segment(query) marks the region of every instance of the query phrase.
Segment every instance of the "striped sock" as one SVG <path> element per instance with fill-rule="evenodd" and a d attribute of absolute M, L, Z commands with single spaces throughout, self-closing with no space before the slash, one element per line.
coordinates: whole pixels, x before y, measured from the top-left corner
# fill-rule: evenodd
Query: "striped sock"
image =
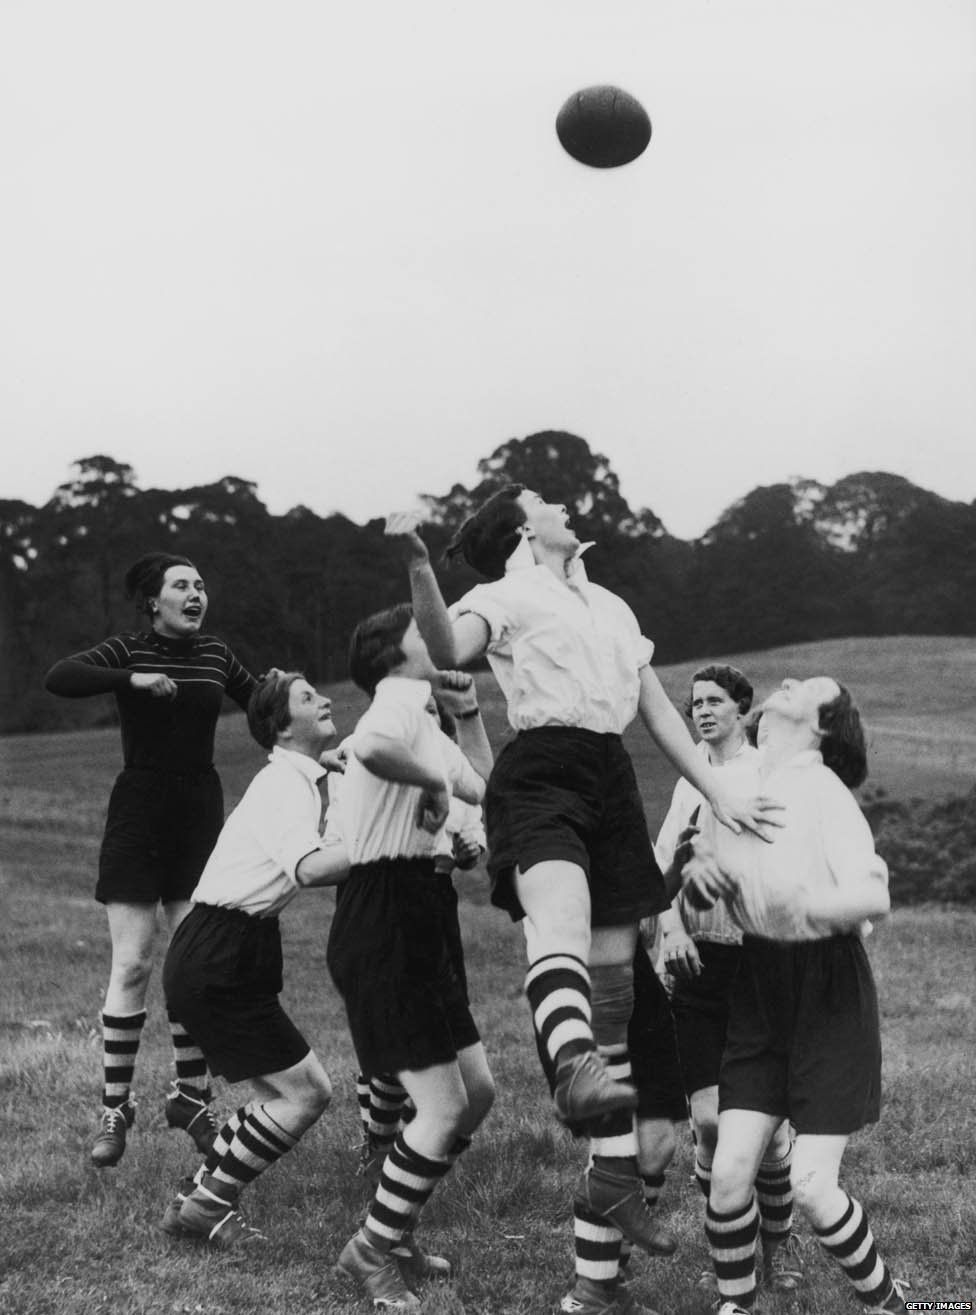
<path fill-rule="evenodd" d="M 228 1147 L 215 1167 L 211 1176 L 216 1183 L 228 1185 L 237 1193 L 295 1146 L 299 1138 L 281 1127 L 266 1111 L 264 1106 L 253 1103 L 245 1108 L 245 1116 L 236 1130 L 230 1138 Z"/>
<path fill-rule="evenodd" d="M 189 1089 L 191 1095 L 197 1095 L 202 1099 L 210 1099 L 210 1084 L 208 1068 L 203 1052 L 179 1021 L 170 1014 L 169 1019 L 174 1056 L 176 1082 L 184 1089 Z"/>
<path fill-rule="evenodd" d="M 631 1110 L 622 1110 L 602 1116 L 596 1125 L 599 1131 L 590 1135 L 590 1151 L 593 1159 L 612 1172 L 636 1173 L 636 1160 L 638 1148 L 635 1116 Z M 598 1049 L 606 1064 L 609 1075 L 615 1082 L 626 1083 L 631 1082 L 632 1070 L 629 1051 L 626 1042 L 610 1045 L 601 1045 Z"/>
<path fill-rule="evenodd" d="M 756 1251 L 759 1228 L 759 1214 L 753 1197 L 745 1208 L 725 1214 L 715 1212 L 709 1202 L 706 1212 L 706 1235 L 717 1279 L 719 1295 L 723 1301 L 730 1300 L 745 1308 L 750 1308 L 756 1299 Z"/>
<path fill-rule="evenodd" d="M 866 1305 L 880 1305 L 888 1299 L 893 1289 L 892 1277 L 886 1265 L 879 1255 L 866 1215 L 858 1201 L 847 1194 L 848 1206 L 836 1223 L 826 1228 L 814 1228 L 823 1249 L 840 1264 L 862 1303 Z"/>
<path fill-rule="evenodd" d="M 143 1028 L 147 1015 L 144 1009 L 132 1015 L 116 1016 L 103 1012 L 101 1017 L 103 1042 L 103 1105 L 107 1108 L 117 1108 L 125 1104 L 130 1096 L 136 1058 Z"/>
<path fill-rule="evenodd" d="M 435 1160 L 423 1156 L 409 1145 L 401 1131 L 384 1163 L 380 1181 L 363 1227 L 373 1245 L 383 1251 L 389 1251 L 401 1241 L 404 1235 L 413 1231 L 421 1211 L 437 1185 L 451 1167 L 452 1160 Z"/>
<path fill-rule="evenodd" d="M 793 1218 L 793 1197 L 790 1174 L 792 1159 L 792 1145 L 783 1159 L 762 1160 L 755 1181 L 756 1195 L 760 1218 L 760 1230 L 764 1244 L 775 1245 L 786 1240 L 792 1232 Z"/>
<path fill-rule="evenodd" d="M 711 1160 L 705 1160 L 705 1153 L 699 1143 L 696 1150 L 694 1173 L 696 1182 L 707 1201 L 710 1195 L 712 1164 Z"/>
<path fill-rule="evenodd" d="M 530 967 L 525 980 L 525 991 L 531 1010 L 540 1055 L 552 1086 L 560 1052 L 570 1046 L 569 1054 L 595 1049 L 591 1024 L 590 979 L 585 962 L 572 955 L 552 954 L 539 959 Z"/>
<path fill-rule="evenodd" d="M 384 1153 L 388 1152 L 395 1140 L 407 1098 L 406 1091 L 391 1073 L 370 1078 L 367 1129 L 371 1149 Z"/>
<path fill-rule="evenodd" d="M 616 1283 L 620 1261 L 623 1238 L 619 1230 L 605 1219 L 595 1214 L 584 1204 L 578 1201 L 574 1205 L 574 1244 L 576 1276 L 606 1287 L 609 1300 Z"/>
<path fill-rule="evenodd" d="M 217 1132 L 213 1145 L 194 1175 L 194 1183 L 198 1186 L 202 1183 L 205 1176 L 213 1176 L 222 1159 L 228 1152 L 249 1111 L 249 1106 L 243 1106 L 233 1113 Z"/>

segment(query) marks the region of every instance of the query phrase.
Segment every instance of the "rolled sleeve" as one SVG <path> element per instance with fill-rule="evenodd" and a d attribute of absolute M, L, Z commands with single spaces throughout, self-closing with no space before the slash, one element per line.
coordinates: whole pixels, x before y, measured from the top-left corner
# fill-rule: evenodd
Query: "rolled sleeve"
<path fill-rule="evenodd" d="M 471 590 L 449 608 L 449 615 L 453 621 L 465 615 L 473 614 L 482 618 L 489 627 L 488 651 L 493 651 L 506 644 L 512 630 L 514 619 L 510 610 L 499 596 L 498 591 L 490 585 L 479 585 Z"/>

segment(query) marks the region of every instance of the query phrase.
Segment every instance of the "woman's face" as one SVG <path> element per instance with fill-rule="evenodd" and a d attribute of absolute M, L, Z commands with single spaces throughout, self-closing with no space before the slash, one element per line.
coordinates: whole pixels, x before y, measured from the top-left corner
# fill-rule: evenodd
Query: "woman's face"
<path fill-rule="evenodd" d="M 193 636 L 200 631 L 207 612 L 208 601 L 205 586 L 194 566 L 175 565 L 167 569 L 158 595 L 150 600 L 152 627 L 158 633 L 171 638 L 183 638 Z"/>

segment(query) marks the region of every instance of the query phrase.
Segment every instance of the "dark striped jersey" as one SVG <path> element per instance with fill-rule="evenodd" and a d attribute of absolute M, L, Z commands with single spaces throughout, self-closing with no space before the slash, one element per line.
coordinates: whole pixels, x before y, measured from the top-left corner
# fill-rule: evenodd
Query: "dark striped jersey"
<path fill-rule="evenodd" d="M 216 724 L 225 694 L 245 709 L 256 682 L 223 641 L 214 636 L 198 635 L 183 639 L 173 639 L 151 632 L 120 634 L 58 663 L 49 671 L 45 684 L 49 692 L 66 697 L 81 697 L 101 693 L 114 693 L 119 711 L 125 767 L 188 773 L 203 771 L 212 766 Z M 133 673 L 164 673 L 178 686 L 175 698 L 156 697 L 144 690 L 133 689 L 129 681 Z"/>

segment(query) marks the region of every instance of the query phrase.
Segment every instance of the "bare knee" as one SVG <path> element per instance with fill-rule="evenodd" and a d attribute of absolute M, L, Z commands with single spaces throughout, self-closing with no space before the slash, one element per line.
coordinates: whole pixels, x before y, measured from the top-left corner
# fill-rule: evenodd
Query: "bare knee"
<path fill-rule="evenodd" d="M 123 952 L 114 954 L 111 968 L 110 983 L 113 988 L 128 993 L 144 993 L 148 985 L 152 967 L 152 953 L 137 953 Z"/>
<path fill-rule="evenodd" d="M 696 1142 L 706 1161 L 713 1159 L 716 1151 L 718 1136 L 718 1123 L 717 1116 L 713 1114 L 702 1114 L 694 1119 L 694 1129 Z"/>
<path fill-rule="evenodd" d="M 751 1196 L 754 1176 L 753 1157 L 734 1148 L 720 1145 L 716 1149 L 711 1169 L 711 1182 L 709 1198 L 712 1208 L 722 1214 L 744 1206 Z"/>
<path fill-rule="evenodd" d="M 673 1159 L 677 1146 L 677 1136 L 674 1125 L 670 1120 L 659 1119 L 649 1120 L 639 1119 L 637 1126 L 639 1167 L 642 1173 L 653 1175 L 663 1173 Z"/>
<path fill-rule="evenodd" d="M 320 1074 L 315 1074 L 309 1084 L 306 1100 L 306 1107 L 313 1119 L 318 1119 L 328 1108 L 332 1099 L 332 1086 L 327 1074 L 323 1070 Z"/>

